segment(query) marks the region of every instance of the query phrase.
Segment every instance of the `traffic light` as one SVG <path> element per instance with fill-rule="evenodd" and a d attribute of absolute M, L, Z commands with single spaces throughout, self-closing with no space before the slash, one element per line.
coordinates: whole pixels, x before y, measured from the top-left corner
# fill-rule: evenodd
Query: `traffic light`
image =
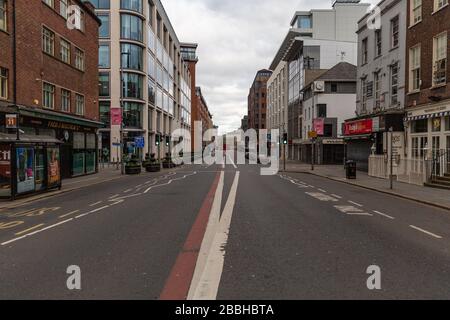
<path fill-rule="evenodd" d="M 285 133 L 283 135 L 283 144 L 286 145 L 288 144 L 288 135 L 289 134 Z"/>
<path fill-rule="evenodd" d="M 170 144 L 170 136 L 166 136 L 166 146 L 169 146 Z"/>
<path fill-rule="evenodd" d="M 160 145 L 160 139 L 161 139 L 159 134 L 158 133 L 155 137 L 155 145 L 158 146 Z"/>

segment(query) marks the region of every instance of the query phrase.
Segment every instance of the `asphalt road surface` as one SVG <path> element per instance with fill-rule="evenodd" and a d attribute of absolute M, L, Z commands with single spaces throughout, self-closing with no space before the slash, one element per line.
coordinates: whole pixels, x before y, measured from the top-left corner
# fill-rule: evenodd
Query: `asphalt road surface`
<path fill-rule="evenodd" d="M 123 178 L 37 201 L 15 209 L 0 212 L 0 299 L 285 299 L 450 299 L 450 212 L 307 174 L 282 173 L 272 176 L 261 176 L 259 165 L 229 165 L 186 166 L 170 171 Z M 72 274 L 67 272 L 69 266 L 79 266 L 81 290 L 70 290 L 66 284 Z M 370 265 L 379 268 L 380 289 L 370 290 L 367 285 Z"/>

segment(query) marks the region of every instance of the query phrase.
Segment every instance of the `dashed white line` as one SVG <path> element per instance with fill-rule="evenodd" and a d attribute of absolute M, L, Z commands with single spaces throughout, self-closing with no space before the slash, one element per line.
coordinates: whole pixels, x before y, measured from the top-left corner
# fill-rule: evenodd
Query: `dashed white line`
<path fill-rule="evenodd" d="M 89 205 L 89 207 L 93 207 L 102 203 L 102 201 L 98 201 L 98 202 L 93 203 Z"/>
<path fill-rule="evenodd" d="M 327 193 L 327 191 L 323 189 L 318 189 L 320 192 Z"/>
<path fill-rule="evenodd" d="M 132 191 L 134 189 L 128 189 L 124 191 L 124 193 L 128 193 Z"/>
<path fill-rule="evenodd" d="M 116 194 L 112 196 L 107 199 L 113 199 L 119 196 L 119 194 Z"/>
<path fill-rule="evenodd" d="M 441 238 L 443 237 L 438 235 L 423 229 L 413 225 L 410 225 L 410 227 L 416 230 L 426 234 L 433 237 L 437 239 L 443 239 Z"/>
<path fill-rule="evenodd" d="M 340 199 L 344 198 L 343 197 L 335 194 L 330 194 L 334 197 Z"/>
<path fill-rule="evenodd" d="M 395 218 L 391 216 L 381 212 L 377 211 L 372 211 L 375 213 L 381 216 L 385 217 L 389 219 L 394 220 Z"/>
<path fill-rule="evenodd" d="M 359 207 L 363 207 L 363 205 L 353 201 L 347 201 L 350 203 Z"/>
<path fill-rule="evenodd" d="M 66 214 L 60 216 L 59 218 L 64 218 L 70 215 L 72 215 L 79 212 L 81 210 L 76 210 L 72 211 Z"/>
<path fill-rule="evenodd" d="M 91 211 L 90 212 L 90 213 L 94 213 L 105 209 L 109 207 L 109 205 L 105 206 L 104 206 Z"/>

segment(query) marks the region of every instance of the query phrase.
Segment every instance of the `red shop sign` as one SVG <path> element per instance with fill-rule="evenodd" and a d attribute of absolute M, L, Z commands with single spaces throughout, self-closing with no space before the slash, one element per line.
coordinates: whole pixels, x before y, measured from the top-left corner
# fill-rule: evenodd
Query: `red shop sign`
<path fill-rule="evenodd" d="M 345 123 L 345 135 L 354 135 L 371 134 L 373 129 L 373 124 L 372 119 L 363 119 L 365 120 L 361 120 L 349 122 Z"/>

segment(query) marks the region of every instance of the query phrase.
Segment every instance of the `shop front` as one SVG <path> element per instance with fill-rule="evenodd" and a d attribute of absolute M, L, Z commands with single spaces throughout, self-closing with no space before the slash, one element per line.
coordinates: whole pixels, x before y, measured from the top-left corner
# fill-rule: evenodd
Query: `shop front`
<path fill-rule="evenodd" d="M 21 135 L 20 140 L 16 140 L 16 134 L 10 134 L 0 133 L 0 198 L 13 199 L 17 197 L 44 191 L 56 188 L 61 188 L 61 164 L 60 141 L 51 137 L 43 136 Z"/>
<path fill-rule="evenodd" d="M 36 109 L 22 107 L 20 111 L 20 130 L 26 134 L 32 136 L 43 136 L 50 137 L 60 142 L 60 164 L 63 179 L 98 173 L 98 145 L 97 130 L 102 127 L 102 123 L 89 120 L 79 117 L 69 115 L 65 115 L 48 110 Z M 0 121 L 5 121 L 4 117 L 0 117 Z M 4 124 L 0 122 L 0 125 Z"/>

